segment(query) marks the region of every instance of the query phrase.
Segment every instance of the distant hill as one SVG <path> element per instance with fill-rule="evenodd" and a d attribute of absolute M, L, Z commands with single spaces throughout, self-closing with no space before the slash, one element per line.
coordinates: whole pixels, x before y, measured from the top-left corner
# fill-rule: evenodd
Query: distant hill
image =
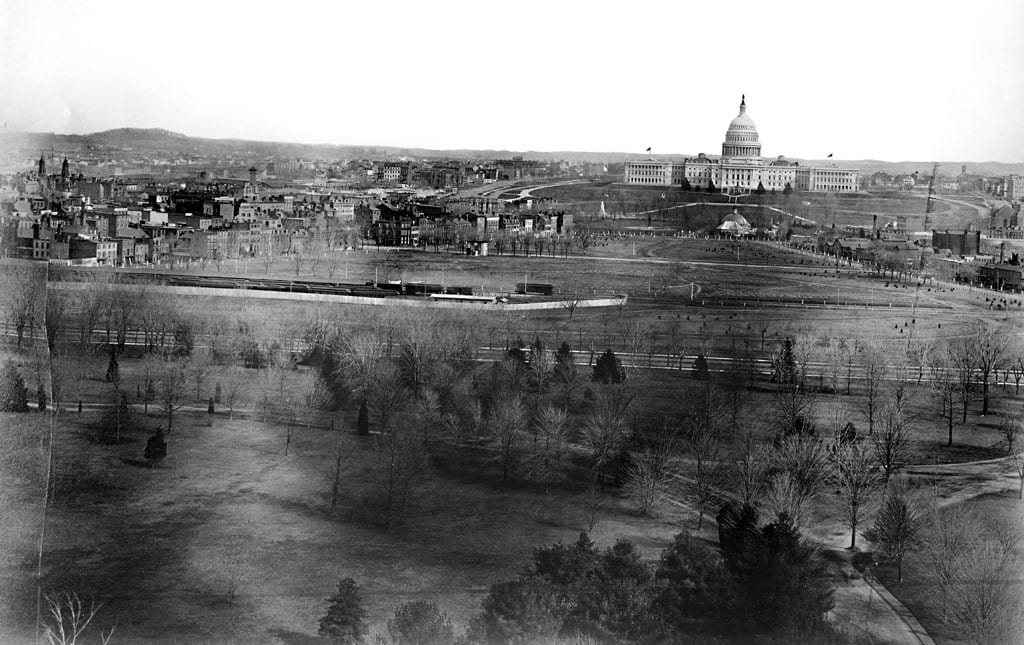
<path fill-rule="evenodd" d="M 105 150 L 174 153 L 184 156 L 234 156 L 258 160 L 273 158 L 336 159 L 454 158 L 466 160 L 508 158 L 518 155 L 531 160 L 610 163 L 647 158 L 647 155 L 619 152 L 481 150 L 461 149 L 442 150 L 385 146 L 360 146 L 201 138 L 157 128 L 121 128 L 82 135 L 43 133 L 0 133 L 0 149 L 29 151 L 53 149 L 61 153 L 100 153 Z M 830 165 L 859 168 L 862 173 L 886 172 L 892 174 L 931 173 L 933 161 L 834 160 L 816 160 L 791 159 L 809 165 Z M 959 174 L 962 165 L 966 165 L 968 173 L 994 176 L 1024 173 L 1024 163 L 1010 164 L 994 162 L 979 163 L 954 161 L 940 162 L 940 174 L 950 176 Z M 658 160 L 682 160 L 687 154 L 653 155 Z"/>

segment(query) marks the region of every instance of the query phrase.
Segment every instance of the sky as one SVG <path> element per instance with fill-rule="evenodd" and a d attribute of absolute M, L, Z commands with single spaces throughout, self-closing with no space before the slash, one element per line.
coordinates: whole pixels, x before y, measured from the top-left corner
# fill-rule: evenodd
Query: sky
<path fill-rule="evenodd" d="M 717 153 L 743 93 L 759 133 L 764 156 L 931 161 L 1024 162 L 1024 3 L 1019 0 L 801 2 L 792 0 L 709 2 L 519 0 L 501 3 L 399 0 L 250 2 L 0 0 L 0 121 L 8 131 L 86 133 L 121 127 L 159 127 L 193 136 L 318 143 L 460 149 L 565 150 L 676 154 Z"/>

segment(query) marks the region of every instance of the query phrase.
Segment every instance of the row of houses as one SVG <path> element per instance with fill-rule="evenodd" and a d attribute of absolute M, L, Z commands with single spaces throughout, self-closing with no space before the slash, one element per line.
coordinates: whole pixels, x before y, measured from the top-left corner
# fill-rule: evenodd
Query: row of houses
<path fill-rule="evenodd" d="M 439 246 L 464 245 L 467 250 L 480 248 L 479 242 L 487 242 L 501 244 L 513 238 L 530 236 L 545 238 L 570 234 L 573 228 L 573 215 L 563 210 L 534 211 L 507 206 L 495 207 L 494 202 L 462 202 L 440 203 L 405 202 L 397 205 L 385 202 L 378 205 L 369 229 L 369 236 L 377 245 L 398 246 Z"/>

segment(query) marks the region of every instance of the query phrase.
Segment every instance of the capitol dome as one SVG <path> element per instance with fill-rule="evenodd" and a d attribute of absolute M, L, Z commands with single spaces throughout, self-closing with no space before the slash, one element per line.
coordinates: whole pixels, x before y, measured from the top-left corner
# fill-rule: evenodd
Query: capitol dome
<path fill-rule="evenodd" d="M 756 127 L 753 121 L 746 113 L 745 95 L 741 97 L 740 112 L 730 123 L 722 148 L 722 157 L 759 157 L 761 148 Z"/>

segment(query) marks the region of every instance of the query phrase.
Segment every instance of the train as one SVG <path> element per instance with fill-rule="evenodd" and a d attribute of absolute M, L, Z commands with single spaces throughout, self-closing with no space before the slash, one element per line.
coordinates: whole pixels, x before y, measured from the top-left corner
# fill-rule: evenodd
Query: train
<path fill-rule="evenodd" d="M 554 292 L 554 287 L 552 284 L 544 283 L 525 283 L 516 283 L 516 293 L 522 295 L 538 295 L 551 296 Z"/>
<path fill-rule="evenodd" d="M 398 283 L 382 282 L 349 283 L 245 277 L 205 276 L 201 275 L 119 271 L 114 274 L 119 282 L 126 284 L 154 284 L 172 286 L 256 290 L 384 298 L 402 295 L 409 296 L 429 296 L 437 294 L 448 294 L 460 296 L 474 296 L 473 286 L 448 286 L 437 284 L 417 282 Z M 55 278 L 68 280 L 87 279 L 93 274 L 79 269 L 63 270 Z"/>

